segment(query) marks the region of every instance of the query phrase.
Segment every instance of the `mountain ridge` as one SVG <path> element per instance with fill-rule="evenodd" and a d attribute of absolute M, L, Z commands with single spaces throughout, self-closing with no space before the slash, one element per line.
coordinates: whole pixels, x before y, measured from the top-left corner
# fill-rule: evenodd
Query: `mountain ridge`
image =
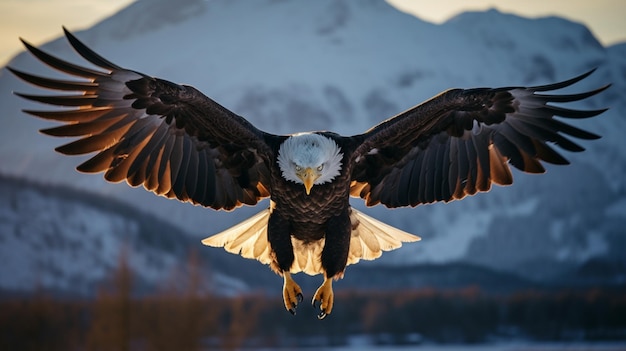
<path fill-rule="evenodd" d="M 262 1 L 250 7 L 238 1 L 186 2 L 176 20 L 169 22 L 132 22 L 135 13 L 167 13 L 167 2 L 140 1 L 88 30 L 76 33 L 80 39 L 112 62 L 172 81 L 189 83 L 266 131 L 284 133 L 323 128 L 353 135 L 448 88 L 549 83 L 569 78 L 597 66 L 596 73 L 573 88 L 579 91 L 612 82 L 614 86 L 595 98 L 575 106 L 584 109 L 612 107 L 601 117 L 573 122 L 576 126 L 604 136 L 601 140 L 581 143 L 588 150 L 581 154 L 563 153 L 573 163 L 566 167 L 547 166 L 548 175 L 532 176 L 514 172 L 515 184 L 457 202 L 390 211 L 383 208 L 365 208 L 357 199 L 353 205 L 397 227 L 424 237 L 424 241 L 384 255 L 379 264 L 401 264 L 467 262 L 487 267 L 497 265 L 530 279 L 543 279 L 545 272 L 524 269 L 528 262 L 537 261 L 555 270 L 546 276 L 571 269 L 589 259 L 618 256 L 616 247 L 623 244 L 626 181 L 617 175 L 626 174 L 626 157 L 620 152 L 626 145 L 621 135 L 626 128 L 626 119 L 619 117 L 626 112 L 626 56 L 621 55 L 625 44 L 603 48 L 585 26 L 555 17 L 530 19 L 494 11 L 462 14 L 438 26 L 402 13 L 382 1 L 371 1 L 365 6 L 329 1 L 308 2 L 304 8 L 292 1 Z M 82 159 L 58 156 L 52 150 L 64 141 L 37 135 L 36 130 L 50 125 L 19 113 L 20 108 L 42 108 L 10 96 L 10 91 L 34 92 L 3 70 L 0 74 L 0 98 L 12 125 L 0 132 L 0 172 L 14 176 L 67 185 L 120 199 L 130 205 L 158 214 L 195 236 L 215 233 L 259 211 L 266 203 L 257 208 L 246 207 L 230 213 L 216 212 L 160 198 L 141 190 L 104 182 L 100 176 L 78 174 L 73 169 Z M 44 75 L 52 74 L 24 53 L 9 63 L 12 67 Z M 80 64 L 68 45 L 58 40 L 43 45 L 43 49 Z M 201 6 L 201 11 L 184 10 Z"/>

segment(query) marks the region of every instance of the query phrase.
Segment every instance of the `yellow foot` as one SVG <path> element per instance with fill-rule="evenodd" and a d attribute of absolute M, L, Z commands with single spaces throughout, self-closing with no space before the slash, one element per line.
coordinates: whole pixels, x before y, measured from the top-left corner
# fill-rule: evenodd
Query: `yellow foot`
<path fill-rule="evenodd" d="M 320 306 L 319 305 L 320 312 L 317 317 L 319 319 L 323 319 L 331 313 L 333 307 L 334 299 L 334 294 L 332 288 L 332 278 L 325 278 L 323 283 L 317 290 L 313 298 L 312 303 L 314 308 L 317 308 L 316 303 L 319 302 Z"/>
<path fill-rule="evenodd" d="M 285 308 L 293 315 L 295 315 L 297 306 L 303 299 L 302 291 L 300 287 L 291 277 L 290 272 L 283 272 L 284 283 L 283 290 L 283 295 Z"/>

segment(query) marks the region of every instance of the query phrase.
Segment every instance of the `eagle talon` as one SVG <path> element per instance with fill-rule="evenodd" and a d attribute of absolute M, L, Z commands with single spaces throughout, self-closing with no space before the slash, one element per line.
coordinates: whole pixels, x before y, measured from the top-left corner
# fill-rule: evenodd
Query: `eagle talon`
<path fill-rule="evenodd" d="M 284 304 L 287 311 L 294 315 L 296 314 L 296 309 L 299 303 L 303 301 L 303 297 L 301 289 L 297 283 L 292 279 L 290 273 L 284 271 L 283 275 L 284 279 L 283 294 Z"/>
<path fill-rule="evenodd" d="M 315 309 L 320 309 L 320 312 L 317 316 L 318 319 L 323 319 L 331 313 L 333 307 L 334 299 L 334 294 L 332 288 L 332 279 L 326 278 L 323 283 L 317 290 L 312 300 L 312 304 Z M 319 301 L 319 306 L 317 305 Z"/>

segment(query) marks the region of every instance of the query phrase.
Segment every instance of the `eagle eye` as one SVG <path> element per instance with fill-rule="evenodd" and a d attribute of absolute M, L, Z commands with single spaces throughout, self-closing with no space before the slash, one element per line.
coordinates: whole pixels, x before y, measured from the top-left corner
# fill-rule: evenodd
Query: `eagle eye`
<path fill-rule="evenodd" d="M 302 169 L 302 167 L 296 164 L 295 167 L 296 172 L 300 172 Z"/>
<path fill-rule="evenodd" d="M 323 170 L 324 166 L 323 164 L 317 167 L 317 171 L 321 171 L 320 172 Z"/>

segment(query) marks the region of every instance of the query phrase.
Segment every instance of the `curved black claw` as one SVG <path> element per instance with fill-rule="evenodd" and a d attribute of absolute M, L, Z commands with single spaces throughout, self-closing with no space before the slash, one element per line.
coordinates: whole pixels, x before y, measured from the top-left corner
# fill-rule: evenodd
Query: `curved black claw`
<path fill-rule="evenodd" d="M 302 293 L 298 293 L 296 296 L 298 303 L 298 304 L 302 302 L 303 300 L 303 295 Z M 296 305 L 297 307 L 297 304 Z"/>
<path fill-rule="evenodd" d="M 317 316 L 318 319 L 321 320 L 325 318 L 328 315 L 324 309 L 322 309 L 322 301 L 320 300 L 313 300 L 312 305 L 314 309 L 318 309 L 318 301 L 319 303 L 319 308 L 321 309 L 321 310 L 319 314 Z"/>
<path fill-rule="evenodd" d="M 298 293 L 296 296 L 296 298 L 297 302 L 292 303 L 292 307 L 289 309 L 288 310 L 292 315 L 296 315 L 296 309 L 299 303 L 300 303 L 303 301 L 303 297 L 302 293 Z"/>

